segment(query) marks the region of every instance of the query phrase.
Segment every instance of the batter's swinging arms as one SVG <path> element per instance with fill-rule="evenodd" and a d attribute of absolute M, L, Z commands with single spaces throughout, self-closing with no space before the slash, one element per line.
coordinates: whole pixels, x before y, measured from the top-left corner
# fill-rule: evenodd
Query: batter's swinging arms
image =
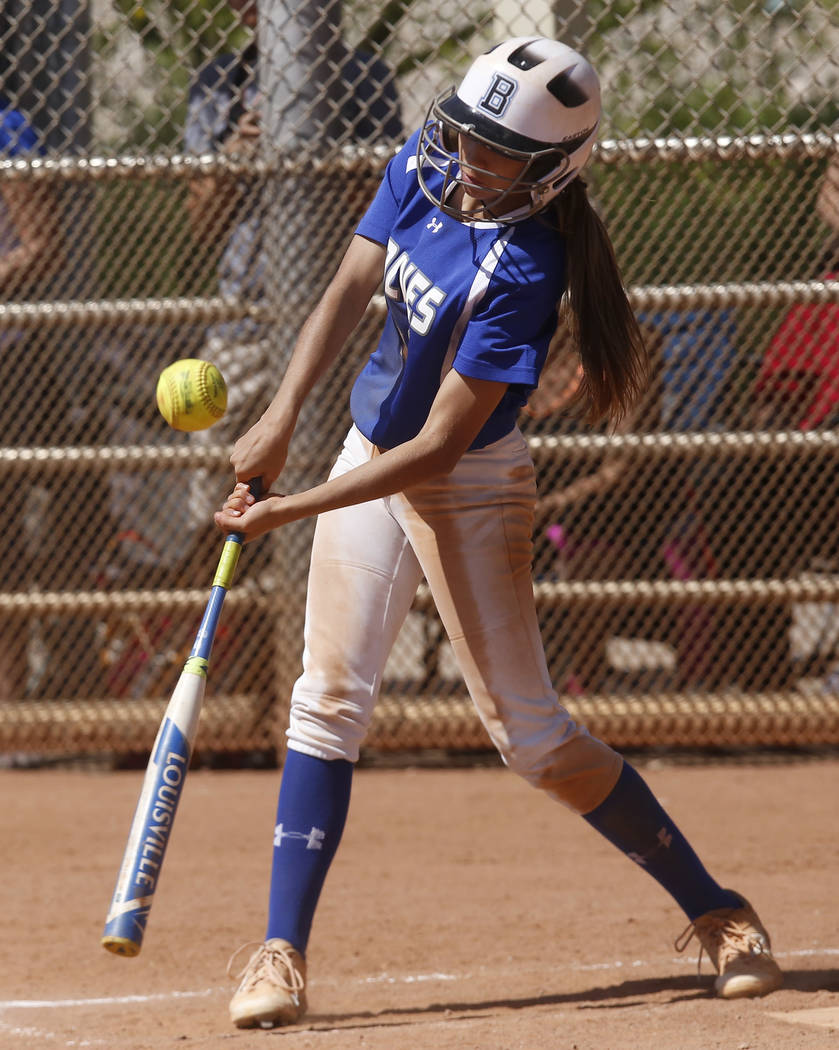
<path fill-rule="evenodd" d="M 423 126 L 394 157 L 334 279 L 299 336 L 292 360 L 270 408 L 236 444 L 231 459 L 239 482 L 215 521 L 224 532 L 241 531 L 249 539 L 296 519 L 318 514 L 309 578 L 303 673 L 294 686 L 275 836 L 266 938 L 249 957 L 229 1010 L 237 1027 L 295 1023 L 305 1012 L 305 953 L 315 906 L 344 827 L 353 769 L 374 708 L 386 658 L 425 575 L 479 717 L 508 766 L 577 813 L 654 877 L 674 897 L 717 969 L 716 990 L 723 997 L 764 995 L 783 982 L 765 930 L 744 897 L 717 884 L 633 767 L 569 718 L 551 684 L 541 643 L 531 581 L 531 527 L 536 490 L 532 464 L 515 420 L 539 378 L 564 292 L 573 316 L 584 377 L 580 393 L 590 417 L 620 418 L 644 385 L 644 344 L 623 287 L 608 234 L 588 201 L 580 173 L 592 150 L 601 114 L 599 79 L 585 58 L 561 43 L 544 38 L 515 38 L 476 59 L 460 86 L 434 99 Z M 388 312 L 383 334 L 351 392 L 352 426 L 328 482 L 303 492 L 254 500 L 244 482 L 259 475 L 269 487 L 281 473 L 302 401 L 341 349 L 383 280 Z"/>

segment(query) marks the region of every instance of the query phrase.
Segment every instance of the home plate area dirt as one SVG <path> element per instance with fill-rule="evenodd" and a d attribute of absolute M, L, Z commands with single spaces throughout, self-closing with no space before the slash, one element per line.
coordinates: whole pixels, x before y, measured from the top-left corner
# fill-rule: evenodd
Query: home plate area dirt
<path fill-rule="evenodd" d="M 4 919 L 1 939 L 0 1048 L 99 1047 L 120 1050 L 196 1047 L 364 1050 L 636 1050 L 818 1050 L 839 1047 L 839 909 L 837 903 L 839 759 L 832 757 L 692 765 L 639 758 L 637 765 L 715 876 L 750 897 L 769 930 L 787 984 L 763 1000 L 720 1001 L 712 996 L 709 963 L 698 977 L 696 941 L 681 955 L 672 947 L 686 920 L 662 889 L 584 823 L 499 767 L 358 769 L 348 825 L 321 900 L 308 953 L 310 1012 L 300 1026 L 268 1031 L 239 1031 L 229 1024 L 226 1005 L 234 986 L 224 974 L 228 958 L 239 945 L 263 936 L 278 772 L 192 771 L 189 776 L 140 955 L 130 960 L 105 953 L 98 943 L 143 773 L 74 769 L 1 771 Z"/>

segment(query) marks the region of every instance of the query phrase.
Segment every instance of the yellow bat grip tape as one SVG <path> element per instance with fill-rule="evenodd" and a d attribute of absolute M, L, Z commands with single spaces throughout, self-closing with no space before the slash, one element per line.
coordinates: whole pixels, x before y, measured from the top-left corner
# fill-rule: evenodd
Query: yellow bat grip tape
<path fill-rule="evenodd" d="M 200 677 L 207 678 L 209 664 L 207 659 L 203 657 L 190 656 L 187 660 L 183 668 L 184 673 L 194 674 Z"/>
<path fill-rule="evenodd" d="M 229 537 L 225 542 L 213 581 L 213 586 L 220 586 L 226 590 L 230 588 L 241 551 L 242 543 Z"/>

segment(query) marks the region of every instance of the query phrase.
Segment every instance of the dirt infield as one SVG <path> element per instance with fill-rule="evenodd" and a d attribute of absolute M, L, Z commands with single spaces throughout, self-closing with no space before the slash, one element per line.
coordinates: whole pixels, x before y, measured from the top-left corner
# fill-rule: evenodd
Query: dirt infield
<path fill-rule="evenodd" d="M 837 759 L 784 764 L 648 767 L 644 774 L 720 880 L 749 894 L 770 929 L 788 985 L 765 1000 L 724 1002 L 709 997 L 709 972 L 697 980 L 694 944 L 680 957 L 671 946 L 685 923 L 665 892 L 585 825 L 500 768 L 360 770 L 356 777 L 349 825 L 322 899 L 309 952 L 311 1013 L 305 1026 L 271 1032 L 238 1032 L 227 1021 L 226 959 L 242 942 L 262 935 L 277 772 L 193 772 L 188 780 L 142 952 L 135 960 L 110 956 L 98 942 L 142 774 L 138 773 L 2 771 L 3 915 L 0 1047 L 93 1047 L 156 1050 L 169 1047 L 406 1050 L 458 1048 L 596 1050 L 795 1050 L 839 1047 L 839 910 L 837 906 Z"/>

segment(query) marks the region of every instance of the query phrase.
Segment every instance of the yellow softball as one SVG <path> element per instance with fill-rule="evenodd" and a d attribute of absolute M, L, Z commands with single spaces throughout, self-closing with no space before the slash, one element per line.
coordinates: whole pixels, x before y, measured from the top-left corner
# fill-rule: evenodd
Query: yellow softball
<path fill-rule="evenodd" d="M 209 428 L 223 416 L 227 405 L 227 391 L 224 379 L 218 368 L 211 363 L 200 359 L 188 358 L 176 361 L 165 368 L 158 379 L 156 394 L 157 405 L 161 414 L 170 426 L 179 431 L 196 431 Z"/>

